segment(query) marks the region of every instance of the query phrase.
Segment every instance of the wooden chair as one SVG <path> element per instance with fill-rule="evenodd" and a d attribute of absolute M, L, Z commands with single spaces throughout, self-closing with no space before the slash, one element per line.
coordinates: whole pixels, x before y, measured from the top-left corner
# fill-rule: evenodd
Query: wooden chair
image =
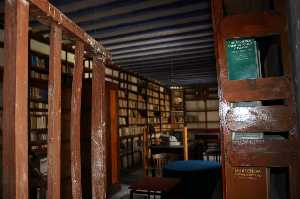
<path fill-rule="evenodd" d="M 165 153 L 159 153 L 161 154 L 156 154 L 152 155 L 153 161 L 153 167 L 154 175 L 160 177 L 162 177 L 162 171 L 164 167 L 167 163 L 169 160 L 169 155 Z"/>

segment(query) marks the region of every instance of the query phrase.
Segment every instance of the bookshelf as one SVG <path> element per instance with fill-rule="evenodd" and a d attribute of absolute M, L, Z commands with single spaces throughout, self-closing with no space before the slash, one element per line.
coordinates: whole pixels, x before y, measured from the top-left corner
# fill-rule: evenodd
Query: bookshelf
<path fill-rule="evenodd" d="M 185 88 L 184 96 L 185 100 L 185 122 L 186 126 L 190 129 L 219 129 L 219 102 L 217 92 L 217 86 L 202 86 L 204 87 L 195 86 L 193 87 L 189 87 Z"/>
<path fill-rule="evenodd" d="M 176 130 L 181 129 L 183 129 L 185 125 L 185 121 L 184 114 L 185 116 L 184 97 L 184 88 L 178 87 L 179 88 L 175 88 L 171 89 L 172 107 L 171 117 L 172 119 L 172 128 Z"/>
<path fill-rule="evenodd" d="M 121 169 L 131 169 L 140 165 L 142 161 L 143 153 L 142 145 L 143 141 L 143 132 L 148 129 L 149 125 L 154 125 L 157 135 L 162 132 L 169 131 L 171 127 L 170 122 L 170 105 L 171 107 L 170 98 L 170 90 L 167 88 L 154 81 L 146 79 L 134 73 L 120 69 L 121 68 L 111 65 L 106 68 L 106 81 L 112 82 L 118 84 L 119 89 L 118 92 L 118 121 L 120 145 L 120 149 Z"/>
<path fill-rule="evenodd" d="M 38 178 L 38 181 L 44 182 L 47 175 L 47 157 L 48 125 L 48 88 L 49 60 L 48 55 L 31 50 L 29 53 L 29 87 L 28 92 L 29 100 L 28 99 L 29 114 L 28 123 L 29 157 L 32 179 Z M 70 180 L 70 165 L 69 132 L 70 126 L 71 90 L 72 76 L 74 64 L 68 60 L 68 53 L 65 53 L 66 57 L 62 61 L 62 99 L 61 105 L 62 115 L 61 113 L 62 121 L 61 139 L 62 145 L 61 154 L 63 159 L 68 160 L 62 162 L 62 184 L 67 185 Z M 33 195 L 38 190 L 46 189 L 43 183 L 39 184 L 30 184 Z M 66 191 L 67 192 L 63 193 L 67 195 L 71 193 Z"/>

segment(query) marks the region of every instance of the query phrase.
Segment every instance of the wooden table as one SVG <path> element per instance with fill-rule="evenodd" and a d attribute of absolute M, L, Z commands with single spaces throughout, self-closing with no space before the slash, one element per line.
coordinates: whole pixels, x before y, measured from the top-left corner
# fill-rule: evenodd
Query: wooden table
<path fill-rule="evenodd" d="M 135 193 L 140 194 L 147 195 L 147 198 L 150 198 L 150 196 L 159 196 L 163 199 L 170 197 L 169 198 L 171 199 L 171 194 L 175 187 L 179 184 L 179 180 L 175 178 L 170 178 L 150 177 L 145 177 L 144 179 L 134 183 L 130 185 L 129 189 L 131 190 L 130 193 L 130 199 L 133 199 L 133 197 Z M 173 196 L 172 199 L 174 198 Z"/>

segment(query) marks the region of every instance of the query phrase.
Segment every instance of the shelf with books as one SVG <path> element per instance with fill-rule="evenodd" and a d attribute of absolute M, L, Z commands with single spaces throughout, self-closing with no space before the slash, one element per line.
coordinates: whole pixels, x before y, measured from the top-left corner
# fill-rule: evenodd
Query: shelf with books
<path fill-rule="evenodd" d="M 35 51 L 30 51 L 29 56 L 29 74 L 28 72 L 29 85 L 28 93 L 29 99 L 28 104 L 29 112 L 28 125 L 29 137 L 28 135 L 29 143 L 29 153 L 32 157 L 47 159 L 47 155 L 48 115 L 48 92 L 49 56 Z M 67 86 L 69 89 L 72 76 L 74 64 L 71 62 L 65 60 L 69 59 L 66 57 L 62 62 L 62 81 L 63 88 L 64 90 Z M 66 118 L 67 114 L 70 110 L 66 108 L 66 104 L 64 100 L 67 91 L 62 91 L 62 119 Z M 63 133 L 65 131 L 62 129 Z"/>
<path fill-rule="evenodd" d="M 218 128 L 219 124 L 219 110 L 218 112 L 219 101 L 217 97 L 215 97 L 217 94 L 217 89 L 216 85 L 207 85 L 202 87 L 196 86 L 185 88 L 185 122 L 187 127 L 191 129 L 195 129 L 199 128 L 203 129 Z"/>
<path fill-rule="evenodd" d="M 171 90 L 171 120 L 172 128 L 176 129 L 180 129 L 184 128 L 185 121 L 184 120 L 185 115 L 184 98 L 184 89 L 182 88 L 174 88 L 172 89 Z"/>
<path fill-rule="evenodd" d="M 138 138 L 142 135 L 149 125 L 153 125 L 158 133 L 161 131 L 161 114 L 160 110 L 164 111 L 167 115 L 167 110 L 170 110 L 169 104 L 164 102 L 160 102 L 160 87 L 162 87 L 160 84 L 150 81 L 140 76 L 129 71 L 125 71 L 119 68 L 118 79 L 119 90 L 118 94 L 119 130 L 120 144 L 121 142 L 124 148 L 129 150 L 132 157 L 132 151 L 133 145 L 137 145 Z M 128 164 L 130 167 L 136 163 L 141 161 L 137 161 L 136 157 L 133 157 L 133 160 L 128 162 Z M 122 153 L 121 159 L 128 159 L 126 153 Z M 111 68 L 110 74 L 116 69 Z M 131 141 L 127 144 L 129 137 Z M 169 95 L 166 99 L 171 99 Z M 141 148 L 139 152 L 143 152 Z M 164 100 L 164 97 L 161 98 Z"/>

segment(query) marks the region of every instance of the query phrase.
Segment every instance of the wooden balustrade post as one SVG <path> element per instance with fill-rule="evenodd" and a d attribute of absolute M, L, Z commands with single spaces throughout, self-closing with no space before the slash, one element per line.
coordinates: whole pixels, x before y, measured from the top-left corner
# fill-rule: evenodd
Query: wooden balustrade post
<path fill-rule="evenodd" d="M 144 167 L 144 175 L 147 176 L 148 174 L 148 153 L 149 149 L 148 146 L 148 139 L 147 128 L 145 128 L 143 134 L 143 151 Z"/>
<path fill-rule="evenodd" d="M 48 189 L 47 193 L 48 199 L 60 199 L 61 173 L 61 111 L 61 57 L 62 35 L 62 29 L 54 21 L 51 26 L 50 39 L 50 45 L 49 68 L 48 96 L 48 176 Z"/>
<path fill-rule="evenodd" d="M 103 63 L 102 57 L 95 57 L 94 55 L 93 60 L 92 87 L 92 108 L 91 141 L 91 152 L 92 186 L 92 199 L 102 199 L 106 198 L 106 147 L 105 124 L 104 102 L 105 86 L 105 67 Z"/>
<path fill-rule="evenodd" d="M 188 143 L 188 131 L 187 127 L 184 127 L 183 132 L 183 139 L 184 153 L 184 160 L 188 160 L 189 159 L 188 154 L 188 146 L 189 148 Z"/>
<path fill-rule="evenodd" d="M 80 130 L 81 122 L 80 118 L 81 112 L 81 101 L 82 87 L 83 71 L 84 67 L 83 63 L 84 55 L 84 43 L 78 40 L 76 43 L 75 54 L 75 65 L 72 86 L 71 111 L 70 137 L 71 157 L 71 173 L 72 191 L 72 195 L 73 199 L 82 199 L 81 169 L 80 138 Z"/>
<path fill-rule="evenodd" d="M 3 165 L 2 176 L 3 184 L 2 197 L 6 199 L 28 199 L 28 37 L 29 15 L 29 5 L 27 1 L 16 0 L 12 1 L 5 0 L 5 25 L 4 30 L 5 34 L 4 38 L 5 54 L 3 89 L 3 127 L 2 131 L 3 137 L 2 146 L 3 154 L 2 167 Z"/>

